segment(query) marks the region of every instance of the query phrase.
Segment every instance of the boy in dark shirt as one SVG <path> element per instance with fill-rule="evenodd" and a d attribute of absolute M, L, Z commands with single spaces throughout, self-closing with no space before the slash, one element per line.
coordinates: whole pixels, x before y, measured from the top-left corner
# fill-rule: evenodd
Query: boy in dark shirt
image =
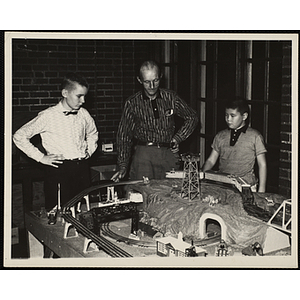
<path fill-rule="evenodd" d="M 256 130 L 248 126 L 249 108 L 246 100 L 234 100 L 227 103 L 225 111 L 225 118 L 228 128 L 219 132 L 215 137 L 212 146 L 212 150 L 210 155 L 203 166 L 203 172 L 212 169 L 219 158 L 219 170 L 222 172 L 232 174 L 241 178 L 251 185 L 252 191 L 265 192 L 266 188 L 267 168 L 265 153 L 267 152 L 262 135 Z M 254 168 L 255 160 L 257 160 L 258 166 L 258 181 L 254 173 Z"/>

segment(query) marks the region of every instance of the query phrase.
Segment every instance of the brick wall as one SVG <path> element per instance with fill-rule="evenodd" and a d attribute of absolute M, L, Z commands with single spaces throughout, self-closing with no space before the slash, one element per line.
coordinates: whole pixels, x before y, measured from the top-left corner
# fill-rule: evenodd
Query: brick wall
<path fill-rule="evenodd" d="M 279 193 L 289 198 L 291 197 L 291 161 L 292 153 L 291 149 L 292 143 L 292 123 L 291 108 L 292 110 L 291 101 L 291 42 L 286 42 L 283 47 L 282 78 L 282 91 L 281 114 L 281 142 L 280 151 L 279 174 Z"/>
<path fill-rule="evenodd" d="M 12 77 L 13 81 L 12 91 L 13 121 L 13 131 L 34 117 L 38 112 L 56 104 L 61 97 L 60 84 L 63 77 L 68 71 L 77 71 L 87 78 L 90 88 L 85 105 L 95 120 L 100 134 L 98 143 L 114 141 L 122 111 L 124 100 L 138 89 L 135 78 L 135 65 L 149 56 L 147 43 L 133 40 L 111 40 L 33 39 L 14 39 L 12 43 L 13 65 Z"/>
<path fill-rule="evenodd" d="M 12 102 L 13 108 L 13 131 L 34 117 L 40 111 L 57 103 L 61 95 L 60 90 L 61 79 L 66 72 L 73 71 L 82 73 L 88 80 L 90 87 L 85 106 L 95 119 L 100 134 L 99 143 L 114 141 L 125 99 L 139 89 L 135 76 L 135 68 L 141 61 L 150 57 L 153 43 L 145 41 L 123 40 L 96 40 L 24 39 L 14 39 L 12 44 L 13 54 L 13 84 L 12 88 L 13 96 Z M 292 141 L 291 124 L 291 43 L 286 42 L 283 51 L 282 90 L 281 119 L 281 138 L 279 170 L 279 193 L 287 197 L 291 197 L 291 145 Z"/>

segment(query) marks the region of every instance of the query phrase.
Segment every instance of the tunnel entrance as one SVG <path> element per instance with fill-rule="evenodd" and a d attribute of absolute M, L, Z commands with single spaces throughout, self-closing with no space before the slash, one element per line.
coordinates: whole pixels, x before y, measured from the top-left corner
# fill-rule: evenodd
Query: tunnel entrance
<path fill-rule="evenodd" d="M 210 237 L 209 235 L 215 234 L 213 233 L 216 232 L 219 234 L 221 234 L 220 239 L 223 239 L 226 243 L 227 237 L 227 227 L 223 219 L 219 216 L 215 214 L 209 213 L 204 213 L 201 217 L 199 221 L 199 230 L 200 238 L 202 239 Z"/>
<path fill-rule="evenodd" d="M 206 236 L 209 238 L 214 236 L 221 235 L 221 226 L 219 222 L 213 219 L 208 218 L 205 223 L 206 227 Z"/>

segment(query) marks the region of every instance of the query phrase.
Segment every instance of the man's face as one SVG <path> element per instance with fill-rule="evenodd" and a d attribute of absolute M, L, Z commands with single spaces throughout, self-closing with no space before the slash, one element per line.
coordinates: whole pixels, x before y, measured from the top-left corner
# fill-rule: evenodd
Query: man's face
<path fill-rule="evenodd" d="M 62 90 L 62 94 L 65 100 L 64 102 L 67 109 L 78 110 L 79 110 L 85 101 L 85 95 L 87 94 L 88 90 L 85 86 L 82 86 L 77 83 L 74 83 L 73 89 L 66 89 Z"/>
<path fill-rule="evenodd" d="M 160 82 L 161 77 L 159 76 L 159 72 L 157 67 L 154 67 L 149 69 L 147 68 L 143 68 L 141 71 L 140 78 L 138 78 L 138 80 L 143 86 L 145 93 L 149 98 L 153 98 L 156 94 L 158 90 Z"/>
<path fill-rule="evenodd" d="M 227 124 L 230 129 L 236 129 L 245 125 L 245 121 L 247 118 L 248 114 L 246 113 L 243 114 L 243 115 L 236 109 L 227 108 L 225 112 L 225 120 Z"/>

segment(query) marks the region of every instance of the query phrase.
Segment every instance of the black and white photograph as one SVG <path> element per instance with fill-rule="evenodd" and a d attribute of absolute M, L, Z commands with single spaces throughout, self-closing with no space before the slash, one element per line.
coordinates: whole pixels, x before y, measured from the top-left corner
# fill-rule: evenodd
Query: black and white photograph
<path fill-rule="evenodd" d="M 297 268 L 298 262 L 298 33 L 247 33 L 147 32 L 13 32 L 5 32 L 5 102 L 4 263 L 6 267 L 110 268 Z"/>

